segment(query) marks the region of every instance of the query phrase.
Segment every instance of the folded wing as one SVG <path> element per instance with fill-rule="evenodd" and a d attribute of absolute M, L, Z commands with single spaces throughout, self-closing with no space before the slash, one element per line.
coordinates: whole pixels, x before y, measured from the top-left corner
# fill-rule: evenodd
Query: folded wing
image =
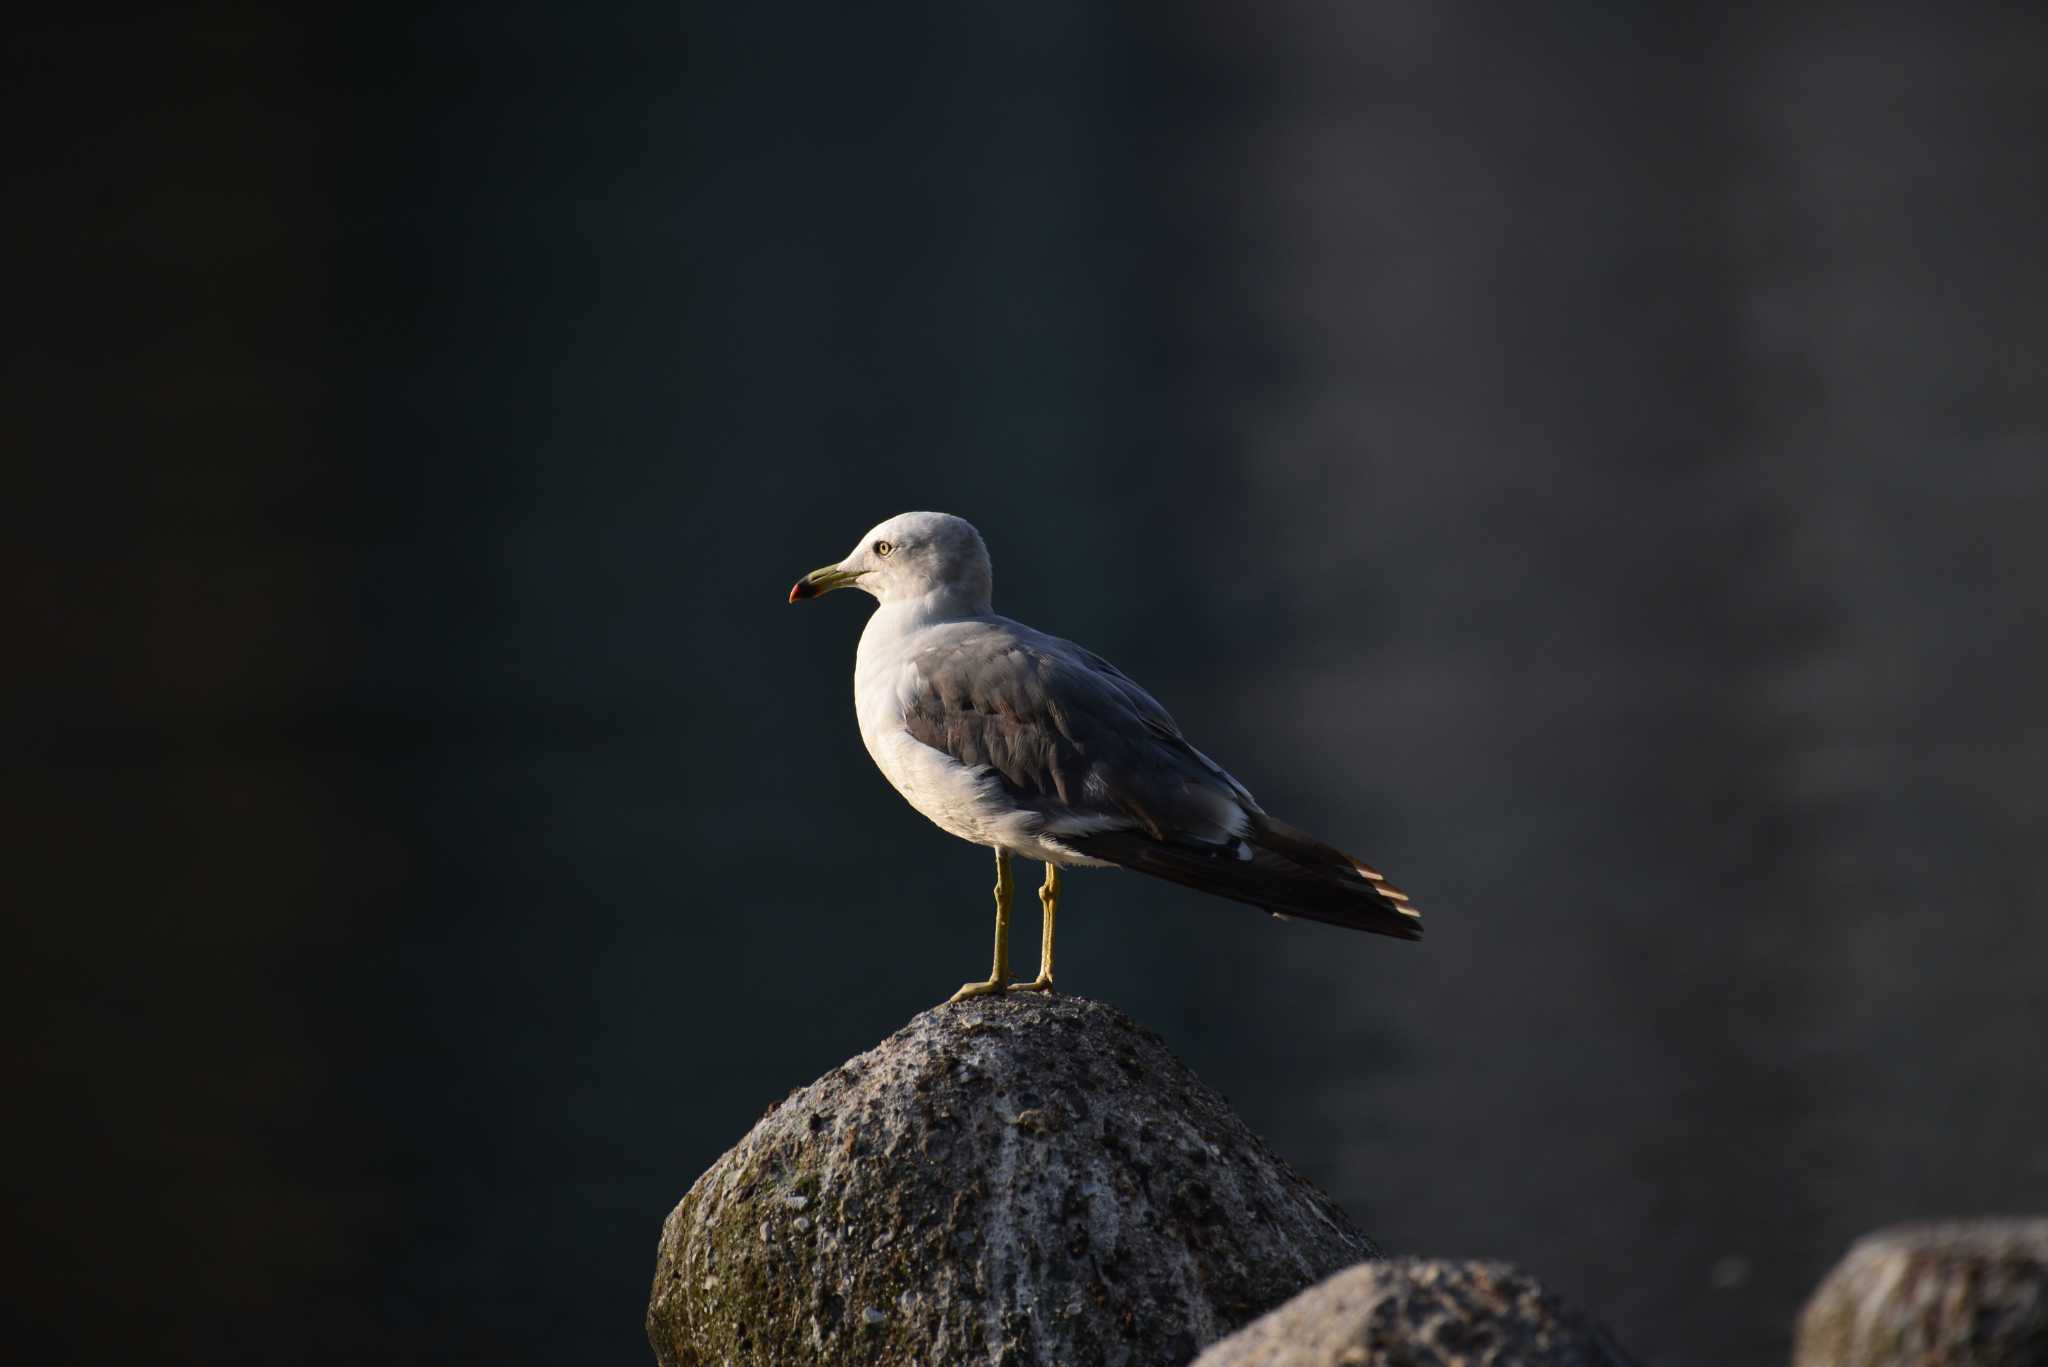
<path fill-rule="evenodd" d="M 1017 805 L 1040 818 L 1043 836 L 1081 855 L 1271 911 L 1400 938 L 1420 938 L 1421 922 L 1406 897 L 1366 864 L 1266 815 L 1242 784 L 1188 743 L 1162 705 L 1108 662 L 1070 643 L 998 618 L 965 625 L 918 654 L 905 706 L 905 727 L 913 737 L 967 765 L 986 768 Z"/>

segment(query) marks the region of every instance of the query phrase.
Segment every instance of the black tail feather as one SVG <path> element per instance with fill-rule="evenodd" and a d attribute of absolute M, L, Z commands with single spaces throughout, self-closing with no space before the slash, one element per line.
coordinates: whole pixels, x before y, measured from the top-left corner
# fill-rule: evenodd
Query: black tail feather
<path fill-rule="evenodd" d="M 1257 814 L 1244 837 L 1216 844 L 1156 839 L 1142 830 L 1116 830 L 1059 838 L 1082 855 L 1273 912 L 1404 939 L 1421 939 L 1421 917 L 1401 892 L 1370 867 L 1296 829 Z"/>

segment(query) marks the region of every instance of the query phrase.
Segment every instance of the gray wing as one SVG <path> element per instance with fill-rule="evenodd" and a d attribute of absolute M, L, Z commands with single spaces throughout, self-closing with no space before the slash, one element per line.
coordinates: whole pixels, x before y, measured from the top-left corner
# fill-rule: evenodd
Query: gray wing
<path fill-rule="evenodd" d="M 950 631 L 916 656 L 917 685 L 907 700 L 904 725 L 913 738 L 994 776 L 1018 806 L 1043 817 L 1047 834 L 1082 855 L 1275 912 L 1406 939 L 1420 938 L 1421 920 L 1405 896 L 1365 863 L 1265 815 L 1243 786 L 1188 743 L 1162 705 L 1111 664 L 1075 645 L 998 619 Z"/>
<path fill-rule="evenodd" d="M 1177 831 L 1213 841 L 1229 839 L 1229 828 L 1260 809 L 1245 789 L 1188 743 L 1166 710 L 1134 682 L 1099 657 L 1067 642 L 1004 622 L 987 622 L 954 632 L 920 652 L 915 661 L 919 685 L 907 702 L 904 726 L 914 738 L 966 764 L 987 767 L 1019 806 L 1038 813 L 1054 828 L 1069 818 L 1134 827 L 1159 840 Z"/>

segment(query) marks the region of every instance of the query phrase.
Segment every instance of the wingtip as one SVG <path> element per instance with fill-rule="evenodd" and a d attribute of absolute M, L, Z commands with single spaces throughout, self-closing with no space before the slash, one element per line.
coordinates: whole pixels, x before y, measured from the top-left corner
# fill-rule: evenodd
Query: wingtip
<path fill-rule="evenodd" d="M 1390 903 L 1390 907 L 1402 917 L 1401 928 L 1404 933 L 1403 938 L 1418 940 L 1424 937 L 1424 923 L 1420 909 L 1407 904 L 1404 896 L 1400 902 Z"/>

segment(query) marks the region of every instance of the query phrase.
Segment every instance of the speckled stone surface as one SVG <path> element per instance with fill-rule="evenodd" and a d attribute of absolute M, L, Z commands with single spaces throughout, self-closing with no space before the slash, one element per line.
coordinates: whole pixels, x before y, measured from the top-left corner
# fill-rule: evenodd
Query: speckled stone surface
<path fill-rule="evenodd" d="M 1194 1367 L 1629 1367 L 1630 1360 L 1599 1325 L 1561 1303 L 1525 1273 L 1506 1263 L 1399 1260 L 1361 1264 L 1334 1275 L 1201 1354 Z"/>
<path fill-rule="evenodd" d="M 1793 1361 L 1799 1367 L 2048 1367 L 2048 1216 L 1967 1221 L 1899 1227 L 1873 1233 L 1858 1241 L 1815 1291 L 1800 1316 Z"/>
<path fill-rule="evenodd" d="M 823 1363 L 1183 1364 L 1210 1343 L 1332 1272 L 1377 1252 L 1325 1196 L 1286 1166 L 1152 1034 L 1109 1007 L 1077 998 L 1014 995 L 941 1006 L 779 1104 L 694 1184 L 664 1224 L 646 1327 L 664 1366 Z"/>

